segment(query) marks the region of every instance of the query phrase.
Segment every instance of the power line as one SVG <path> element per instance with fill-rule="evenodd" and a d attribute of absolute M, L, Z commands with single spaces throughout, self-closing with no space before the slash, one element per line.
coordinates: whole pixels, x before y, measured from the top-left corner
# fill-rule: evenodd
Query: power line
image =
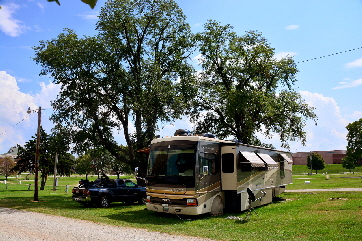
<path fill-rule="evenodd" d="M 340 54 L 353 51 L 360 49 L 362 49 L 362 47 L 360 47 L 352 49 L 339 52 L 330 54 L 329 55 L 325 55 L 323 56 L 317 57 L 310 59 L 297 62 L 297 63 L 301 63 L 310 61 L 323 58 L 328 57 L 329 57 Z"/>
<path fill-rule="evenodd" d="M 13 125 L 11 128 L 15 128 L 16 126 L 24 121 L 29 118 L 29 116 L 33 113 L 37 112 L 37 110 L 31 110 L 31 113 L 29 114 L 24 118 L 20 121 Z M 1 134 L 0 132 L 0 136 L 3 135 L 7 132 L 6 128 Z M 43 110 L 45 110 L 44 108 Z"/>

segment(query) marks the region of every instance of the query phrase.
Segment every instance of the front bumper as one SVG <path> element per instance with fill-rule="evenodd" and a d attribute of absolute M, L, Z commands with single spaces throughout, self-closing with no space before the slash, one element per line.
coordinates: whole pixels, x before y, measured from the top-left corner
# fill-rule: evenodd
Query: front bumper
<path fill-rule="evenodd" d="M 186 206 L 172 205 L 168 205 L 156 203 L 146 203 L 146 206 L 148 210 L 153 211 L 167 213 L 173 214 L 192 215 L 198 215 L 202 213 L 204 213 L 202 209 L 202 208 L 195 206 Z"/>

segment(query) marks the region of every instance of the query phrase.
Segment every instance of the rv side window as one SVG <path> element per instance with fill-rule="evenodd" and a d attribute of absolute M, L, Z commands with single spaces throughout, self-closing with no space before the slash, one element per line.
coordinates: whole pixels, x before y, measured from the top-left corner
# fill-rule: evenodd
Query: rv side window
<path fill-rule="evenodd" d="M 232 153 L 224 153 L 226 154 L 222 154 L 222 172 L 225 173 L 233 173 L 234 171 L 234 154 Z"/>

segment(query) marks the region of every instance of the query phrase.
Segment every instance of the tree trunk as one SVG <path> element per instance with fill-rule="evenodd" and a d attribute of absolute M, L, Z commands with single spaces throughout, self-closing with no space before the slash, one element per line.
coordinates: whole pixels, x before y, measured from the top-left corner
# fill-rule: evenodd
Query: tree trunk
<path fill-rule="evenodd" d="M 41 177 L 41 183 L 40 190 L 44 190 L 45 188 L 45 186 L 47 179 L 48 174 L 42 174 Z"/>

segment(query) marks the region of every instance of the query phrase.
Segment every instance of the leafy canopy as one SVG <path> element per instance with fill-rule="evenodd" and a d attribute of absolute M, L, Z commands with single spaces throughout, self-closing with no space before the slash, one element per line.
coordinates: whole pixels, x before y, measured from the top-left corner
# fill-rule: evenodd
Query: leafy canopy
<path fill-rule="evenodd" d="M 9 156 L 5 156 L 4 158 L 0 158 L 0 173 L 5 176 L 5 177 L 7 181 L 7 177 L 12 173 L 12 169 L 15 165 L 14 159 L 13 158 Z"/>
<path fill-rule="evenodd" d="M 97 36 L 79 38 L 73 30 L 67 29 L 56 38 L 49 41 L 41 41 L 39 46 L 34 48 L 36 52 L 35 61 L 43 67 L 41 74 L 50 74 L 54 79 L 55 83 L 61 84 L 61 92 L 52 105 L 56 113 L 51 117 L 55 122 L 65 127 L 65 133 L 75 145 L 75 150 L 81 153 L 92 148 L 103 147 L 120 161 L 126 155 L 125 162 L 135 167 L 139 166 L 141 171 L 146 169 L 146 158 L 135 151 L 149 145 L 160 122 L 170 121 L 181 116 L 187 106 L 188 101 L 192 96 L 192 76 L 193 70 L 188 61 L 193 47 L 192 36 L 189 25 L 185 21 L 185 16 L 175 2 L 171 0 L 142 0 L 138 1 L 124 0 L 109 0 L 102 9 L 96 27 L 99 32 Z M 127 149 L 121 148 L 115 141 L 116 130 L 121 131 L 126 139 Z"/>
<path fill-rule="evenodd" d="M 307 165 L 308 169 L 315 170 L 316 170 L 316 174 L 318 170 L 323 170 L 325 167 L 325 162 L 323 158 L 320 154 L 316 153 L 311 153 L 307 158 Z"/>
<path fill-rule="evenodd" d="M 362 160 L 362 118 L 357 121 L 351 123 L 347 125 L 346 129 L 348 130 L 347 139 L 348 145 L 347 143 L 346 159 L 350 161 L 346 161 L 348 162 L 353 162 L 356 164 Z"/>
<path fill-rule="evenodd" d="M 43 190 L 47 179 L 48 175 L 53 173 L 56 154 L 58 154 L 58 158 L 57 171 L 59 175 L 71 175 L 71 170 L 74 164 L 74 158 L 71 154 L 66 152 L 69 150 L 69 146 L 61 135 L 54 133 L 50 135 L 45 132 L 43 128 L 40 128 L 40 140 L 39 151 L 40 155 L 39 162 L 39 170 L 41 173 L 42 182 L 41 185 L 41 190 Z M 12 169 L 18 173 L 27 172 L 34 172 L 35 168 L 36 138 L 37 134 L 23 146 L 18 145 L 18 159 L 16 166 Z"/>
<path fill-rule="evenodd" d="M 270 138 L 273 133 L 277 133 L 284 147 L 288 147 L 288 141 L 294 141 L 300 139 L 304 145 L 306 138 L 306 134 L 303 130 L 307 119 L 316 120 L 313 108 L 308 106 L 301 97 L 292 87 L 296 81 L 295 77 L 297 69 L 292 57 L 286 57 L 279 60 L 274 57 L 275 51 L 258 31 L 248 31 L 242 36 L 238 36 L 229 24 L 224 26 L 215 21 L 210 21 L 204 25 L 205 31 L 196 35 L 201 55 L 200 59 L 202 70 L 198 76 L 199 93 L 194 105 L 192 116 L 197 123 L 197 131 L 202 132 L 213 132 L 220 138 L 233 136 L 244 143 L 249 144 L 260 143 L 255 133 L 261 133 Z"/>
<path fill-rule="evenodd" d="M 93 9 L 95 6 L 98 0 L 81 0 L 82 2 L 88 5 Z M 60 1 L 58 0 L 46 0 L 49 2 L 54 2 L 54 1 L 59 5 L 60 5 Z"/>

